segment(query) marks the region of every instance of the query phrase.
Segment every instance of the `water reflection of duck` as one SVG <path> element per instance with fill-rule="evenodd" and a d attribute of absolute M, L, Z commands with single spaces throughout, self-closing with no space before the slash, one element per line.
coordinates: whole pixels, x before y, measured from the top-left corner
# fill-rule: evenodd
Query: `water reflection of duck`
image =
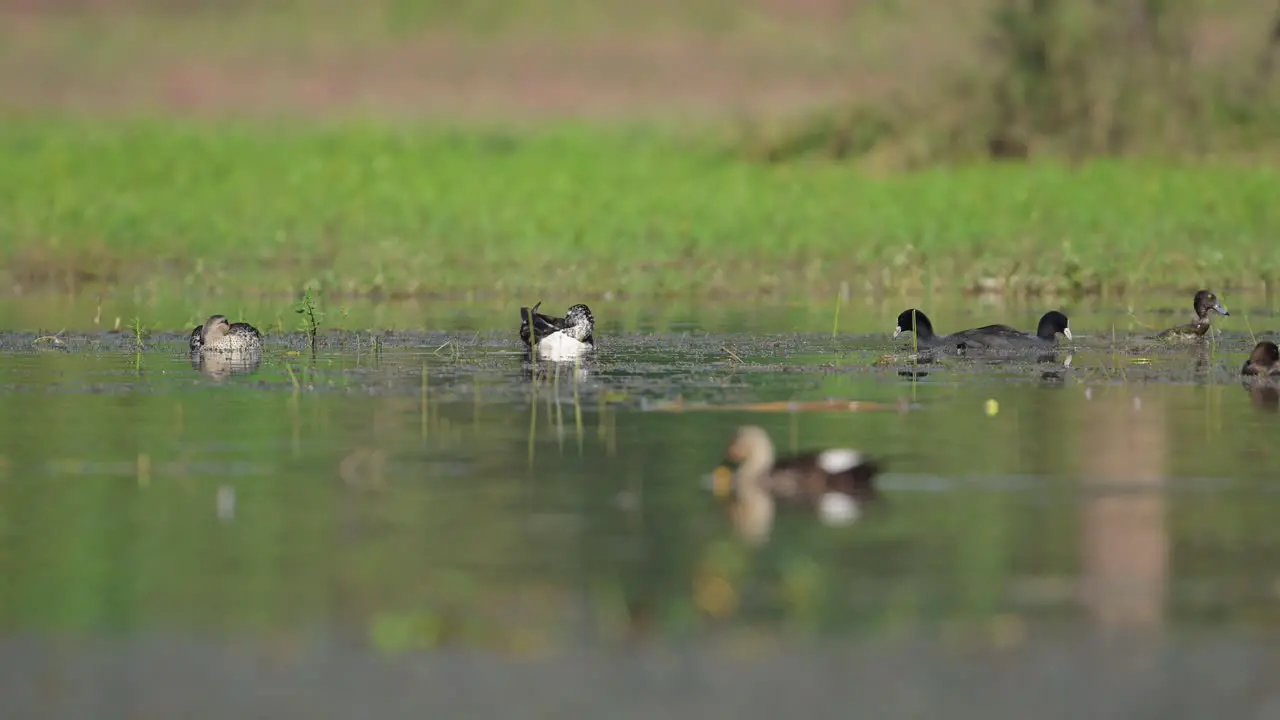
<path fill-rule="evenodd" d="M 553 384 L 557 378 L 563 383 L 575 381 L 581 383 L 587 381 L 590 377 L 590 371 L 587 364 L 563 362 L 540 363 L 525 359 L 522 363 L 523 379 L 540 384 Z M 560 358 L 564 360 L 568 358 Z"/>
<path fill-rule="evenodd" d="M 777 502 L 806 507 L 816 512 L 821 521 L 832 524 L 845 524 L 859 519 L 863 504 L 874 501 L 879 496 L 872 480 L 880 471 L 879 463 L 852 449 L 836 448 L 799 454 L 781 459 L 776 458 L 773 443 L 765 430 L 757 426 L 743 426 L 738 429 L 726 452 L 726 460 L 737 467 L 733 472 L 725 465 L 718 467 L 711 477 L 712 490 L 717 497 L 731 499 L 730 517 L 740 533 L 751 542 L 761 542 L 769 535 Z"/>
<path fill-rule="evenodd" d="M 257 329 L 245 322 L 230 323 L 225 315 L 212 315 L 204 325 L 194 328 L 189 339 L 190 348 L 194 351 L 252 352 L 261 351 L 261 335 Z"/>
<path fill-rule="evenodd" d="M 198 370 L 213 380 L 221 381 L 232 375 L 241 375 L 253 373 L 258 369 L 261 363 L 261 353 L 255 352 L 228 353 L 222 352 L 202 352 L 197 350 L 192 352 L 190 360 L 193 368 Z"/>
<path fill-rule="evenodd" d="M 1193 307 L 1197 318 L 1191 323 L 1180 325 L 1164 330 L 1157 334 L 1156 338 L 1168 341 L 1189 341 L 1198 340 L 1203 337 L 1210 328 L 1210 310 L 1224 316 L 1229 316 L 1227 309 L 1220 304 L 1215 294 L 1209 290 L 1199 290 L 1193 298 Z"/>
<path fill-rule="evenodd" d="M 553 317 L 537 312 L 541 304 L 540 300 L 532 308 L 520 307 L 521 321 L 519 335 L 525 346 L 531 350 L 536 345 L 539 356 L 550 359 L 569 359 L 594 348 L 594 316 L 586 304 L 576 304 L 570 307 L 563 318 Z"/>

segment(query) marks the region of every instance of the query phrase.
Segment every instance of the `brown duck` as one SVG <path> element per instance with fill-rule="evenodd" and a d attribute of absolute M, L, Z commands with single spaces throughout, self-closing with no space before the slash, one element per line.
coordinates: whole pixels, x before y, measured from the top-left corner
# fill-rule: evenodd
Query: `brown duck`
<path fill-rule="evenodd" d="M 1222 316 L 1229 316 L 1229 312 L 1219 301 L 1215 294 L 1209 290 L 1200 290 L 1194 295 L 1193 303 L 1196 319 L 1191 323 L 1176 326 L 1162 331 L 1155 336 L 1159 339 L 1170 341 L 1184 341 L 1197 340 L 1203 337 L 1210 329 L 1210 310 Z"/>
<path fill-rule="evenodd" d="M 742 534 L 750 540 L 761 541 L 768 535 L 777 503 L 807 507 L 816 512 L 822 521 L 832 524 L 844 524 L 857 520 L 864 504 L 874 501 L 879 495 L 872 481 L 880 471 L 879 463 L 853 449 L 837 448 L 808 452 L 781 459 L 776 459 L 773 443 L 764 428 L 749 425 L 740 427 L 726 450 L 726 460 L 737 467 L 732 471 L 724 464 L 712 475 L 712 489 L 715 496 L 732 500 L 730 512 L 732 520 Z"/>
<path fill-rule="evenodd" d="M 1257 343 L 1251 354 L 1242 367 L 1241 374 L 1247 376 L 1280 376 L 1280 349 L 1275 342 L 1263 340 Z"/>

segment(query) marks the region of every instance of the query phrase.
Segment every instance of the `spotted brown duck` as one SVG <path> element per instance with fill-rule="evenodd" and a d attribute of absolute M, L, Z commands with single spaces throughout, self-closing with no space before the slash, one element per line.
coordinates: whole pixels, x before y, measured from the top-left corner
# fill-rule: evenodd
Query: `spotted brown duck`
<path fill-rule="evenodd" d="M 261 351 L 261 335 L 257 329 L 247 323 L 242 322 L 230 323 L 225 315 L 212 315 L 204 325 L 195 327 L 190 335 L 189 344 L 192 351 L 252 352 Z"/>

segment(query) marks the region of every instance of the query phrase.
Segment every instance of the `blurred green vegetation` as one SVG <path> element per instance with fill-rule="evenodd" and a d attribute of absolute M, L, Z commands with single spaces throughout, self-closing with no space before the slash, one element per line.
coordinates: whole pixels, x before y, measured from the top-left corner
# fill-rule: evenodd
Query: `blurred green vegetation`
<path fill-rule="evenodd" d="M 1277 159 L 1274 128 L 1280 120 L 1280 7 L 1267 3 L 1127 0 L 1111 3 L 1082 3 L 1071 0 L 992 0 L 981 4 L 980 31 L 959 27 L 952 32 L 974 34 L 976 62 L 950 73 L 940 73 L 917 92 L 840 104 L 777 135 L 756 141 L 754 153 L 774 161 L 815 153 L 838 158 L 857 158 L 877 166 L 914 168 L 989 158 L 1006 160 L 1049 157 L 1074 162 L 1097 157 L 1144 156 L 1211 158 L 1230 156 L 1251 161 Z"/>
<path fill-rule="evenodd" d="M 714 141 L 644 131 L 571 126 L 537 132 L 394 128 L 370 125 L 302 129 L 294 125 L 211 125 L 161 123 L 14 123 L 0 131 L 0 234 L 9 239 L 1 252 L 7 285 L 24 288 L 91 289 L 95 284 L 197 294 L 296 294 L 304 285 L 346 295 L 523 298 L 566 293 L 589 298 L 604 295 L 834 299 L 845 285 L 879 294 L 982 289 L 1016 296 L 1171 288 L 1265 288 L 1280 270 L 1280 250 L 1269 240 L 1280 222 L 1274 198 L 1280 171 L 1262 166 L 1183 166 L 1130 161 L 1096 161 L 1073 168 L 1055 164 L 987 165 L 876 177 L 851 166 L 816 163 L 764 166 L 726 154 Z"/>
<path fill-rule="evenodd" d="M 808 154 L 860 159 L 874 167 L 911 168 L 982 158 L 1050 157 L 1071 160 L 1098 156 L 1276 157 L 1274 128 L 1280 115 L 1276 61 L 1280 51 L 1280 7 L 1248 0 L 1081 3 L 1070 0 L 963 0 L 943 6 L 921 0 L 869 3 L 854 0 L 754 1 L 500 0 L 460 3 L 425 0 L 240 2 L 227 5 L 119 0 L 107 3 L 21 3 L 9 12 L 21 21 L 0 25 L 0 70 L 12 111 L 40 115 L 42 105 L 77 112 L 201 112 L 207 105 L 253 116 L 285 92 L 294 117 L 403 115 L 400 97 L 420 99 L 407 105 L 436 118 L 474 118 L 474 109 L 459 111 L 449 76 L 426 72 L 440 66 L 453 69 L 452 82 L 497 95 L 482 113 L 490 119 L 526 117 L 523 112 L 573 118 L 583 101 L 572 93 L 545 101 L 568 72 L 588 95 L 618 96 L 638 115 L 680 117 L 702 94 L 718 97 L 720 120 L 738 121 L 746 154 L 775 161 Z M 646 75 L 674 80 L 700 74 L 700 83 L 665 97 L 642 92 L 638 102 L 624 98 Z M 476 85 L 476 80 L 520 73 L 524 84 Z M 759 96 L 745 106 L 743 93 L 719 93 L 724 86 L 751 86 Z M 346 89 L 328 99 L 327 84 Z"/>

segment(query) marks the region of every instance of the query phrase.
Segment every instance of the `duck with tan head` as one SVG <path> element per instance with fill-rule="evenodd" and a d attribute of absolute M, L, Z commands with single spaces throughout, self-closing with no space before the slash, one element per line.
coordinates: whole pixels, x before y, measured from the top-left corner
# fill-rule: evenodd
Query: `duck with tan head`
<path fill-rule="evenodd" d="M 762 542 L 771 528 L 776 503 L 805 507 L 813 511 L 822 522 L 830 524 L 846 524 L 859 519 L 864 505 L 879 498 L 873 480 L 880 471 L 880 463 L 853 449 L 837 448 L 808 452 L 780 459 L 776 458 L 774 446 L 767 432 L 759 426 L 749 425 L 738 428 L 725 453 L 727 463 L 737 467 L 732 471 L 723 464 L 711 476 L 714 495 L 731 501 L 730 516 L 739 531 L 749 541 Z"/>
<path fill-rule="evenodd" d="M 240 322 L 230 323 L 225 315 L 212 315 L 204 325 L 194 328 L 189 339 L 189 345 L 192 351 L 214 351 L 251 353 L 258 352 L 262 349 L 261 335 L 257 329 L 247 323 Z"/>

